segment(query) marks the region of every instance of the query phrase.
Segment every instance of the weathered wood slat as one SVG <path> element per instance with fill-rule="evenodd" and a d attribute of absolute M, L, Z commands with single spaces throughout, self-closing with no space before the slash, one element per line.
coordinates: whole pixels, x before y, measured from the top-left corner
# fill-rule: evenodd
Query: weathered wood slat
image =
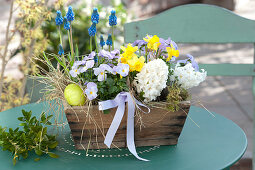
<path fill-rule="evenodd" d="M 135 140 L 136 146 L 143 146 L 166 145 L 173 145 L 177 144 L 179 136 L 181 132 L 187 116 L 190 106 L 190 102 L 184 102 L 180 104 L 181 109 L 176 112 L 171 112 L 166 109 L 158 108 L 158 106 L 165 106 L 161 104 L 156 107 L 151 107 L 151 112 L 148 114 L 141 113 L 141 114 L 135 116 Z M 64 104 L 66 116 L 71 130 L 76 149 L 82 149 L 87 148 L 89 143 L 89 149 L 102 149 L 107 147 L 103 142 L 108 129 L 111 124 L 117 108 L 112 109 L 109 114 L 104 114 L 98 110 L 98 106 L 92 106 L 90 109 L 89 114 L 87 114 L 88 109 L 87 106 L 77 107 L 71 107 Z M 126 147 L 126 124 L 127 114 L 125 111 L 125 114 L 117 132 L 114 138 L 112 147 Z M 141 117 L 143 126 L 140 128 L 139 117 Z M 94 122 L 96 122 L 96 126 Z"/>

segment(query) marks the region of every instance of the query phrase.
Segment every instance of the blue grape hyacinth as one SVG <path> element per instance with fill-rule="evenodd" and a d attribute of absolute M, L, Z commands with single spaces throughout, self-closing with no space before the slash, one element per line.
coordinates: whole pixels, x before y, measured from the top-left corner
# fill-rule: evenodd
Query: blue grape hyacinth
<path fill-rule="evenodd" d="M 98 10 L 99 9 L 95 8 L 94 7 L 93 12 L 91 16 L 91 21 L 96 23 L 97 25 L 99 21 L 99 17 Z"/>
<path fill-rule="evenodd" d="M 64 51 L 62 45 L 60 44 L 58 48 L 59 48 L 58 54 L 60 55 L 64 55 Z"/>
<path fill-rule="evenodd" d="M 105 42 L 103 36 L 101 34 L 100 39 L 100 45 L 103 49 L 103 47 L 105 44 Z"/>
<path fill-rule="evenodd" d="M 55 13 L 57 13 L 57 15 L 55 19 L 56 25 L 58 26 L 63 24 L 63 18 L 60 10 L 59 10 Z"/>
<path fill-rule="evenodd" d="M 106 42 L 107 45 L 112 46 L 112 36 L 113 35 L 109 34 Z"/>
<path fill-rule="evenodd" d="M 66 15 L 64 18 L 64 29 L 69 30 L 70 29 L 70 25 L 69 20 L 68 22 Z"/>
<path fill-rule="evenodd" d="M 70 22 L 74 20 L 74 13 L 71 6 L 68 7 L 68 12 L 66 14 L 67 20 Z"/>
<path fill-rule="evenodd" d="M 116 12 L 117 11 L 113 10 L 112 9 L 111 14 L 109 17 L 109 25 L 112 26 L 117 25 L 117 21 Z"/>
<path fill-rule="evenodd" d="M 89 36 L 95 36 L 97 30 L 96 29 L 96 22 L 93 22 L 91 26 L 88 30 Z"/>

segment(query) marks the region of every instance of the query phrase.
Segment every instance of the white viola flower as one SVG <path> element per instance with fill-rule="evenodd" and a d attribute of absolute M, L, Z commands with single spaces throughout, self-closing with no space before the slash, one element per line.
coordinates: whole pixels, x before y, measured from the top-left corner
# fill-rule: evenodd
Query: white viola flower
<path fill-rule="evenodd" d="M 141 71 L 136 75 L 134 84 L 136 88 L 138 93 L 143 92 L 144 92 L 143 98 L 144 97 L 145 98 L 145 102 L 148 102 L 156 99 L 160 95 L 162 91 L 166 86 L 167 81 L 168 77 L 168 67 L 166 63 L 161 59 L 155 59 L 145 64 Z"/>
<path fill-rule="evenodd" d="M 80 74 L 80 72 L 77 66 L 73 66 L 72 68 L 73 69 L 69 71 L 69 74 L 73 77 L 77 77 L 78 74 Z"/>
<path fill-rule="evenodd" d="M 173 71 L 173 75 L 170 76 L 170 80 L 173 81 L 175 81 L 177 77 L 177 82 L 181 87 L 185 89 L 189 89 L 193 87 L 197 86 L 202 82 L 204 81 L 207 75 L 207 72 L 203 69 L 201 69 L 201 72 L 200 72 L 195 69 L 194 68 L 191 63 L 186 64 L 184 67 L 180 66 L 180 65 L 178 62 Z"/>
<path fill-rule="evenodd" d="M 116 72 L 122 76 L 125 77 L 128 75 L 129 71 L 129 65 L 127 64 L 119 63 L 116 69 Z"/>
<path fill-rule="evenodd" d="M 100 68 L 94 68 L 93 71 L 94 69 L 94 73 L 97 77 L 98 75 L 98 81 L 103 81 L 107 79 L 107 73 L 106 75 L 105 70 L 99 67 Z"/>
<path fill-rule="evenodd" d="M 91 100 L 95 99 L 97 96 L 98 89 L 97 86 L 94 82 L 89 82 L 87 85 L 87 87 L 85 91 L 86 94 L 88 99 Z"/>

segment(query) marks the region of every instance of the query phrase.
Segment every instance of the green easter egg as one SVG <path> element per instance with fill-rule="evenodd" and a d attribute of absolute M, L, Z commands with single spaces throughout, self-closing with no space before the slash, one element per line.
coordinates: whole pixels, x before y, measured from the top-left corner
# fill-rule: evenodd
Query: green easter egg
<path fill-rule="evenodd" d="M 84 105 L 86 100 L 86 98 L 83 93 L 83 91 L 78 85 L 74 84 L 70 84 L 67 86 L 66 87 L 64 91 L 64 96 L 69 105 L 73 106 L 77 106 Z"/>

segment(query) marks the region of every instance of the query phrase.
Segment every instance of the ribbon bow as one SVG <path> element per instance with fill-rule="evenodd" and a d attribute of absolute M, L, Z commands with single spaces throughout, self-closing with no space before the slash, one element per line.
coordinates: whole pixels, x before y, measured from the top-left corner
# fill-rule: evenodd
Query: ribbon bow
<path fill-rule="evenodd" d="M 126 138 L 127 142 L 127 146 L 130 152 L 138 159 L 144 161 L 149 161 L 149 160 L 139 157 L 136 151 L 136 149 L 134 139 L 134 120 L 135 106 L 141 110 L 138 105 L 145 107 L 149 110 L 148 111 L 143 113 L 148 113 L 151 111 L 148 107 L 137 100 L 128 92 L 121 92 L 116 96 L 114 100 L 110 100 L 99 102 L 99 110 L 106 110 L 111 108 L 118 107 L 112 122 L 109 128 L 104 141 L 108 148 L 110 148 L 111 144 L 119 126 L 124 115 L 125 109 L 125 103 L 128 102 L 128 106 L 127 125 L 127 136 Z"/>

